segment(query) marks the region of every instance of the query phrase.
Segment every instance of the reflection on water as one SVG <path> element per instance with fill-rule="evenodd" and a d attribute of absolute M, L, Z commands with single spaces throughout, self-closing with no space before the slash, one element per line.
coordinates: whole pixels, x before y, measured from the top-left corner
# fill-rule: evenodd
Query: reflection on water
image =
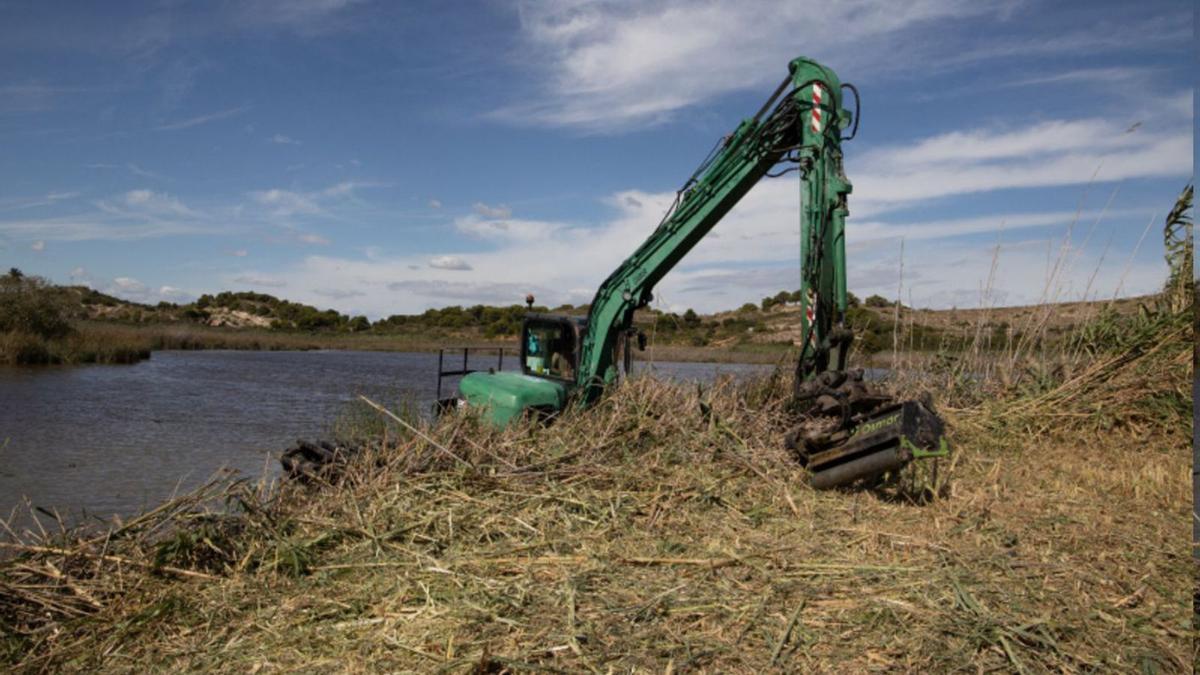
<path fill-rule="evenodd" d="M 325 436 L 334 420 L 359 393 L 392 406 L 410 400 L 426 408 L 435 398 L 437 359 L 436 353 L 167 351 L 135 365 L 37 368 L 0 368 L 0 510 L 4 517 L 27 496 L 34 505 L 57 510 L 65 516 L 129 514 L 157 504 L 177 490 L 195 487 L 224 466 L 254 477 L 275 469 L 278 453 L 296 439 Z M 718 373 L 743 374 L 762 371 L 768 367 L 739 364 L 654 363 L 654 373 L 670 378 L 709 381 Z M 483 368 L 494 363 L 481 357 L 470 365 Z M 444 395 L 454 389 L 451 381 L 444 386 Z"/>

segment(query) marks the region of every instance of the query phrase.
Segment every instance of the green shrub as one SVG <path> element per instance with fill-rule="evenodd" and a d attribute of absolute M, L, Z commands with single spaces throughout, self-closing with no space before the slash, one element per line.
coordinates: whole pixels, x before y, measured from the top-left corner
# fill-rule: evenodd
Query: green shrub
<path fill-rule="evenodd" d="M 45 339 L 52 339 L 64 337 L 72 332 L 67 309 L 60 296 L 48 282 L 41 278 L 24 275 L 14 268 L 8 275 L 0 278 L 0 332 L 19 332 Z"/>
<path fill-rule="evenodd" d="M 894 304 L 887 299 L 877 294 L 867 297 L 863 304 L 867 307 L 878 308 L 885 308 L 890 307 Z"/>

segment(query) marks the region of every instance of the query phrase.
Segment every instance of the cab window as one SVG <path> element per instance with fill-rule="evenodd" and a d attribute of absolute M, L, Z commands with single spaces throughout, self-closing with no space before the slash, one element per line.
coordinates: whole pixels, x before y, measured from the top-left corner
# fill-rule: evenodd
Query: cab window
<path fill-rule="evenodd" d="M 554 323 L 538 324 L 527 324 L 523 344 L 524 358 L 523 369 L 526 374 L 570 380 L 574 380 L 576 359 L 574 335 L 569 326 Z"/>

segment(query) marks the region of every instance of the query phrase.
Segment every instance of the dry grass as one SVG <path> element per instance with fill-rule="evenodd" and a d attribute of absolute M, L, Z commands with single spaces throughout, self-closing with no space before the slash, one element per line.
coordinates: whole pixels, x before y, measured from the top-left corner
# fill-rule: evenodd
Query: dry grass
<path fill-rule="evenodd" d="M 491 432 L 467 414 L 449 418 L 417 435 L 398 425 L 371 436 L 371 447 L 317 486 L 213 485 L 109 534 L 47 533 L 0 569 L 1 658 L 18 670 L 119 670 L 519 672 L 759 672 L 965 671 L 978 672 L 1188 671 L 1192 660 L 1192 565 L 1183 527 L 1188 518 L 1186 446 L 1191 420 L 1151 425 L 1153 409 L 1132 404 L 1151 374 L 1181 387 L 1191 381 L 1175 361 L 1192 347 L 1181 335 L 1163 333 L 1158 343 L 1094 365 L 1083 380 L 1063 378 L 1035 393 L 1010 389 L 979 402 L 947 389 L 953 460 L 938 467 L 943 497 L 919 506 L 902 487 L 882 492 L 814 492 L 782 449 L 787 377 L 718 384 L 704 391 L 643 379 L 628 382 L 588 413 L 570 413 L 553 424 Z"/>

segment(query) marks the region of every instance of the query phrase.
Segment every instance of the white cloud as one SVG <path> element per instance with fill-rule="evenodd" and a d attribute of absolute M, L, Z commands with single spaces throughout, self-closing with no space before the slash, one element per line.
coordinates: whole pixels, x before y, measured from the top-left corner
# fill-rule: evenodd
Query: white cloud
<path fill-rule="evenodd" d="M 150 287 L 136 278 L 125 276 L 116 277 L 109 282 L 94 284 L 86 277 L 86 273 L 76 275 L 74 270 L 72 276 L 72 282 L 81 283 L 90 287 L 97 288 L 110 295 L 134 302 L 152 304 L 162 301 L 175 302 L 185 301 L 193 297 L 190 293 L 171 285 L 161 285 L 156 288 Z M 82 271 L 81 267 L 75 271 Z"/>
<path fill-rule="evenodd" d="M 128 163 L 126 166 L 130 173 L 138 177 L 155 179 L 160 180 L 164 178 L 162 175 L 152 171 L 147 170 L 133 163 Z"/>
<path fill-rule="evenodd" d="M 302 145 L 302 142 L 285 135 L 277 133 L 268 139 L 268 142 L 283 145 L 295 145 L 297 146 Z"/>
<path fill-rule="evenodd" d="M 177 222 L 162 220 L 131 220 L 130 216 L 119 213 L 32 220 L 0 221 L 0 233 L 14 238 L 30 240 L 36 237 L 48 241 L 94 241 L 98 240 L 123 241 L 191 234 L 217 234 L 225 230 L 218 227 L 194 223 Z"/>
<path fill-rule="evenodd" d="M 0 211 L 17 211 L 55 205 L 61 202 L 73 200 L 82 194 L 74 190 L 73 192 L 51 192 L 41 196 L 35 197 L 0 198 Z"/>
<path fill-rule="evenodd" d="M 269 276 L 252 273 L 246 273 L 233 278 L 232 281 L 237 284 L 257 287 L 280 288 L 288 286 L 288 281 L 281 279 Z"/>
<path fill-rule="evenodd" d="M 190 294 L 183 290 L 170 285 L 163 285 L 158 290 L 158 294 L 161 298 L 174 301 L 183 300 L 191 297 Z"/>
<path fill-rule="evenodd" d="M 355 309 L 377 317 L 450 304 L 511 303 L 531 291 L 545 304 L 589 302 L 597 286 L 652 232 L 675 195 L 629 190 L 612 194 L 606 199 L 613 216 L 594 226 L 537 221 L 537 237 L 520 237 L 510 228 L 487 238 L 491 249 L 471 251 L 469 264 L 462 255 L 447 254 L 428 261 L 416 255 L 350 257 L 312 256 L 280 274 L 293 282 L 288 296 L 313 303 L 323 297 L 315 290 L 341 287 L 346 279 L 354 280 Z M 899 267 L 897 239 L 905 238 L 905 295 L 921 306 L 976 305 L 988 272 L 991 249 L 977 235 L 998 232 L 1006 243 L 1001 250 L 1001 273 L 990 297 L 1014 303 L 1035 302 L 1043 295 L 1048 245 L 1057 252 L 1059 245 L 1049 241 L 1077 220 L 1077 237 L 1102 215 L 1088 209 L 1076 214 L 1073 194 L 1061 210 L 999 212 L 993 215 L 900 222 L 881 216 L 853 216 L 848 224 L 851 287 L 856 293 L 894 295 Z M 727 309 L 799 284 L 798 199 L 795 178 L 761 182 L 654 290 L 660 306 L 670 310 L 691 307 L 704 311 Z M 1112 293 L 1120 273 L 1118 255 L 1110 251 L 1102 267 L 1098 246 L 1076 246 L 1068 254 L 1070 264 L 1054 285 L 1056 300 L 1081 296 L 1094 269 L 1100 269 L 1090 295 Z M 1162 266 L 1150 255 L 1133 262 L 1124 293 L 1148 292 L 1161 283 Z M 1143 227 L 1150 210 L 1124 207 L 1118 203 L 1104 213 L 1099 232 L 1135 223 Z M 494 222 L 469 216 L 472 227 Z M 909 202 L 908 219 L 919 218 Z M 1075 182 L 1085 184 L 1091 174 L 1083 174 Z"/>
<path fill-rule="evenodd" d="M 48 241 L 130 240 L 189 234 L 218 234 L 229 231 L 230 223 L 216 221 L 210 215 L 192 208 L 171 195 L 146 189 L 136 189 L 94 203 L 95 211 L 74 216 L 64 216 L 39 219 L 0 221 L 0 234 L 20 239 L 32 239 Z"/>
<path fill-rule="evenodd" d="M 1024 73 L 1031 55 L 1046 60 L 1061 53 L 1073 59 L 1128 50 L 1167 49 L 1190 44 L 1192 15 L 1183 8 L 1098 21 L 1081 8 L 1055 12 L 1057 18 L 1069 17 L 1078 28 L 1067 30 L 1046 20 L 1045 4 L 1015 1 L 926 0 L 900 3 L 877 0 L 709 0 L 699 3 L 686 0 L 596 1 L 527 0 L 518 5 L 520 52 L 532 69 L 535 85 L 514 95 L 515 102 L 492 111 L 489 117 L 520 125 L 556 125 L 596 132 L 622 131 L 664 122 L 680 111 L 738 91 L 768 91 L 786 75 L 786 61 L 802 53 L 837 66 L 842 75 L 864 84 L 890 76 L 924 83 L 932 74 L 998 60 L 1024 61 Z M 1032 75 L 1019 84 L 1095 82 L 1106 76 L 1128 83 L 1136 76 L 1133 68 L 1093 67 L 1060 74 Z M 1016 34 L 1004 25 L 1016 16 L 1027 28 Z M 992 81 L 992 88 L 1011 83 Z"/>
<path fill-rule="evenodd" d="M 255 203 L 268 209 L 268 215 L 273 218 L 286 220 L 300 216 L 322 216 L 327 217 L 331 215 L 326 207 L 340 200 L 349 200 L 354 198 L 356 190 L 366 187 L 374 187 L 379 184 L 356 181 L 344 181 L 319 190 L 304 192 L 278 188 L 248 192 L 250 197 Z"/>
<path fill-rule="evenodd" d="M 43 252 L 46 247 L 45 240 L 37 240 L 30 245 L 30 249 L 36 252 Z"/>
<path fill-rule="evenodd" d="M 374 183 L 365 183 L 354 181 L 343 181 L 322 190 L 317 194 L 321 197 L 327 197 L 332 198 L 352 196 L 355 191 L 360 188 L 374 186 Z"/>
<path fill-rule="evenodd" d="M 913 3 L 870 2 L 819 2 L 815 0 L 715 0 L 703 3 L 672 0 L 633 3 L 611 2 L 587 3 L 538 0 L 520 5 L 521 32 L 526 52 L 537 55 L 545 67 L 541 92 L 522 95 L 526 101 L 496 110 L 493 116 L 519 124 L 542 123 L 598 130 L 613 130 L 662 121 L 674 112 L 733 91 L 769 87 L 785 77 L 787 61 L 801 49 L 854 71 L 896 60 L 896 54 L 911 52 L 914 36 L 941 21 L 980 14 L 998 13 L 1002 7 L 961 0 L 929 0 Z"/>
<path fill-rule="evenodd" d="M 367 0 L 253 0 L 236 5 L 238 23 L 249 23 L 289 28 L 300 33 L 319 33 L 331 30 L 338 25 L 336 20 L 339 15 L 354 5 L 361 4 Z"/>
<path fill-rule="evenodd" d="M 125 198 L 126 203 L 132 206 L 145 204 L 151 199 L 153 194 L 148 190 L 134 190 L 126 193 Z"/>
<path fill-rule="evenodd" d="M 481 218 L 475 215 L 469 215 L 455 219 L 455 225 L 458 231 L 473 237 L 496 240 L 528 240 L 546 237 L 563 226 L 556 223 L 543 221 L 523 220 L 505 220 Z"/>
<path fill-rule="evenodd" d="M 1129 82 L 1143 79 L 1155 73 L 1156 69 L 1145 67 L 1121 66 L 1117 67 L 1087 67 L 1037 75 L 1031 75 L 1006 82 L 1001 86 L 1014 87 L 1054 84 L 1075 83 L 1098 84 L 1109 87 L 1115 84 L 1124 85 Z"/>
<path fill-rule="evenodd" d="M 510 218 L 512 214 L 511 208 L 503 204 L 491 206 L 481 202 L 476 202 L 472 207 L 476 214 L 491 219 L 503 219 Z"/>
<path fill-rule="evenodd" d="M 317 295 L 336 300 L 343 300 L 356 297 L 360 297 L 365 295 L 363 291 L 350 289 L 339 289 L 331 288 L 327 289 L 322 288 L 311 291 Z"/>
<path fill-rule="evenodd" d="M 245 249 L 236 249 L 228 252 L 230 256 L 237 257 L 245 257 L 248 255 L 248 251 Z"/>
<path fill-rule="evenodd" d="M 186 129 L 238 116 L 249 110 L 249 106 L 239 106 L 236 107 L 172 122 L 155 127 L 156 131 L 169 131 Z"/>
<path fill-rule="evenodd" d="M 462 304 L 472 305 L 477 304 L 507 305 L 522 304 L 525 295 L 531 292 L 539 298 L 550 295 L 549 289 L 524 283 L 515 282 L 495 283 L 433 280 L 406 280 L 388 283 L 386 287 L 388 291 L 400 293 L 407 298 L 414 298 L 429 305 Z"/>
<path fill-rule="evenodd" d="M 146 286 L 136 279 L 129 277 L 118 277 L 112 280 L 114 287 L 120 291 L 131 293 L 137 293 L 146 290 Z"/>
<path fill-rule="evenodd" d="M 299 234 L 298 239 L 303 243 L 315 245 L 327 245 L 331 243 L 330 240 L 318 234 L 312 233 Z"/>
<path fill-rule="evenodd" d="M 1048 121 L 1026 128 L 955 131 L 913 142 L 882 147 L 846 160 L 854 187 L 854 209 L 868 214 L 909 203 L 954 195 L 1014 188 L 1030 188 L 1085 184 L 1095 177 L 1099 182 L 1139 178 L 1186 176 L 1192 172 L 1192 130 L 1174 125 L 1154 132 L 1141 128 L 1131 132 L 1127 123 L 1093 119 Z"/>
<path fill-rule="evenodd" d="M 432 259 L 428 262 L 429 267 L 436 269 L 459 271 L 469 271 L 473 269 L 472 266 L 459 256 L 439 256 Z"/>
<path fill-rule="evenodd" d="M 176 198 L 164 193 L 157 193 L 147 189 L 138 189 L 126 192 L 123 198 L 124 206 L 134 213 L 162 216 L 176 216 L 188 218 L 195 218 L 201 216 L 198 212 L 188 207 Z"/>
<path fill-rule="evenodd" d="M 441 201 L 437 199 L 430 199 L 428 202 L 428 206 L 433 209 L 440 209 L 443 205 Z"/>
<path fill-rule="evenodd" d="M 257 203 L 271 208 L 271 214 L 277 217 L 287 217 L 297 215 L 314 215 L 323 212 L 312 197 L 307 195 L 283 189 L 270 189 L 270 190 L 250 192 L 251 196 Z"/>
<path fill-rule="evenodd" d="M 86 168 L 100 170 L 115 170 L 123 168 L 127 169 L 131 174 L 143 178 L 148 178 L 158 180 L 165 180 L 162 175 L 152 171 L 147 170 L 133 163 L 128 163 L 124 165 L 120 165 L 111 163 L 91 163 L 83 165 Z"/>

